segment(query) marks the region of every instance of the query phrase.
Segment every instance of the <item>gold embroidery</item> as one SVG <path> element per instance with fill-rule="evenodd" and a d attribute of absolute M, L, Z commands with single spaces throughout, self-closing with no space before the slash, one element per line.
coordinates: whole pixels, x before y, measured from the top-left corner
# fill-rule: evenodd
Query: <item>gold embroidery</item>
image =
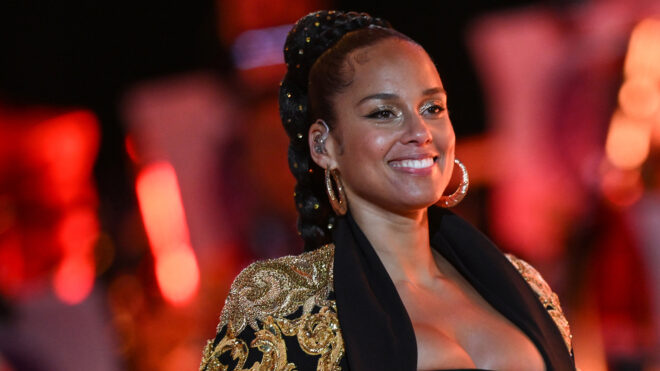
<path fill-rule="evenodd" d="M 340 369 L 339 364 L 344 354 L 344 346 L 337 316 L 335 303 L 333 300 L 332 307 L 323 307 L 317 314 L 305 314 L 296 320 L 280 319 L 276 321 L 286 336 L 296 336 L 301 349 L 306 353 L 312 355 L 321 355 L 317 365 L 317 371 L 332 371 Z"/>
<path fill-rule="evenodd" d="M 207 370 L 212 371 L 227 371 L 228 367 L 220 363 L 219 358 L 225 352 L 229 351 L 233 360 L 238 362 L 235 370 L 242 370 L 248 355 L 248 347 L 244 341 L 236 338 L 233 334 L 228 331 L 228 332 L 215 348 L 213 346 L 213 341 L 209 340 L 204 350 L 202 360 L 200 367 L 200 371 L 207 367 Z"/>
<path fill-rule="evenodd" d="M 236 334 L 241 333 L 247 324 L 257 331 L 257 320 L 264 322 L 269 315 L 279 319 L 294 313 L 302 304 L 303 308 L 303 314 L 310 313 L 314 306 L 328 306 L 327 297 L 332 289 L 333 279 L 333 263 L 334 245 L 329 244 L 311 252 L 307 252 L 297 256 L 289 256 L 254 263 L 242 271 L 235 280 L 228 295 L 220 319 L 218 330 L 228 324 Z"/>
<path fill-rule="evenodd" d="M 256 362 L 251 368 L 251 370 L 258 370 L 289 371 L 293 370 L 297 367 L 292 363 L 288 363 L 287 356 L 287 349 L 279 328 L 272 317 L 268 316 L 261 330 L 257 331 L 255 339 L 252 341 L 251 346 L 256 348 L 263 353 L 262 362 Z"/>
<path fill-rule="evenodd" d="M 228 366 L 221 363 L 219 358 L 228 351 L 237 365 L 233 370 L 240 371 L 291 371 L 296 369 L 295 364 L 288 362 L 286 345 L 282 336 L 296 336 L 301 349 L 311 355 L 320 355 L 317 365 L 317 371 L 341 371 L 339 364 L 344 354 L 344 346 L 336 312 L 336 304 L 330 300 L 331 307 L 322 307 L 318 313 L 303 314 L 300 318 L 292 319 L 267 317 L 259 330 L 255 334 L 255 339 L 250 343 L 250 348 L 256 348 L 263 354 L 261 362 L 256 362 L 248 369 L 244 368 L 248 353 L 248 349 L 245 342 L 237 338 L 227 327 L 227 333 L 214 349 L 212 340 L 208 342 L 203 355 L 200 370 L 215 371 L 228 371 Z"/>
<path fill-rule="evenodd" d="M 237 365 L 233 370 L 248 371 L 244 367 L 249 354 L 249 350 L 245 341 L 237 337 L 248 325 L 255 331 L 255 338 L 250 344 L 250 348 L 257 348 L 262 354 L 262 359 L 251 366 L 249 371 L 272 370 L 291 371 L 297 369 L 294 364 L 288 362 L 286 345 L 283 336 L 295 336 L 301 349 L 309 355 L 318 356 L 317 370 L 328 371 L 340 371 L 339 364 L 344 354 L 344 345 L 336 312 L 336 302 L 327 299 L 333 287 L 333 271 L 334 245 L 330 244 L 311 252 L 269 260 L 254 263 L 242 271 L 233 283 L 223 309 L 218 327 L 218 333 L 226 326 L 226 334 L 214 348 L 212 340 L 208 342 L 203 354 L 200 370 L 219 371 L 228 371 L 228 366 L 220 363 L 220 357 L 228 352 Z M 294 319 L 284 318 L 296 312 L 302 306 L 301 316 Z M 319 313 L 311 313 L 315 307 L 320 307 Z"/>
<path fill-rule="evenodd" d="M 569 324 L 563 313 L 558 297 L 553 291 L 537 270 L 525 261 L 510 254 L 505 254 L 508 259 L 516 268 L 536 294 L 543 305 L 555 323 L 560 332 L 569 351 L 572 355 L 572 337 Z"/>

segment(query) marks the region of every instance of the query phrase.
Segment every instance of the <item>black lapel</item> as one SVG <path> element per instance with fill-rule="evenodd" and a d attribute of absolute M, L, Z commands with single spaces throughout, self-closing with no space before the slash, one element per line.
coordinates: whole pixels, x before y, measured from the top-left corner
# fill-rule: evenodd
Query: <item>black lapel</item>
<path fill-rule="evenodd" d="M 411 321 L 391 279 L 368 240 L 348 213 L 337 222 L 335 233 L 334 284 L 339 320 L 344 339 L 347 359 L 350 371 L 388 370 L 415 371 L 417 362 L 417 352 L 415 336 Z M 563 371 L 575 369 L 574 362 L 565 345 L 562 337 L 551 318 L 534 293 L 515 268 L 488 238 L 464 220 L 445 209 L 433 207 L 429 209 L 429 225 L 431 236 L 431 245 L 448 260 L 493 307 L 523 331 L 539 349 L 549 370 Z"/>
<path fill-rule="evenodd" d="M 575 370 L 574 360 L 568 351 L 561 335 L 554 322 L 541 303 L 537 296 L 515 268 L 494 244 L 484 235 L 464 220 L 445 209 L 433 207 L 429 209 L 429 228 L 431 232 L 431 245 L 449 261 L 494 308 L 522 330 L 539 349 L 549 370 Z"/>
<path fill-rule="evenodd" d="M 399 296 L 394 285 L 377 255 L 364 235 L 350 215 L 339 219 L 334 235 L 335 247 L 334 272 L 334 283 L 339 320 L 345 345 L 350 371 L 388 370 L 415 371 L 417 363 L 417 352 L 415 336 L 411 321 Z"/>

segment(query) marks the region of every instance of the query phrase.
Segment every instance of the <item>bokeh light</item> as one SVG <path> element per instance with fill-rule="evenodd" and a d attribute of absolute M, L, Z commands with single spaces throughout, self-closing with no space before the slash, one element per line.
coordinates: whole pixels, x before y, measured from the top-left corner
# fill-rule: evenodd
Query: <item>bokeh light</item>
<path fill-rule="evenodd" d="M 649 153 L 650 147 L 650 125 L 643 121 L 634 120 L 620 113 L 613 115 L 606 143 L 606 151 L 608 158 L 614 165 L 623 169 L 632 169 L 641 165 L 646 159 Z"/>
<path fill-rule="evenodd" d="M 67 258 L 62 261 L 56 271 L 53 279 L 55 292 L 58 298 L 64 302 L 72 305 L 77 304 L 84 300 L 92 290 L 94 281 L 94 267 L 93 260 L 86 256 L 73 256 Z"/>
<path fill-rule="evenodd" d="M 199 268 L 193 250 L 188 246 L 183 246 L 178 249 L 171 251 L 160 253 L 156 260 L 156 275 L 159 286 L 165 298 L 172 303 L 181 304 L 188 302 L 196 292 L 199 285 Z"/>
<path fill-rule="evenodd" d="M 198 289 L 199 281 L 199 271 L 195 255 L 190 245 L 188 228 L 184 212 L 179 186 L 174 168 L 168 162 L 157 162 L 146 166 L 138 176 L 136 186 L 138 201 L 144 224 L 156 265 L 156 271 L 159 287 L 164 298 L 174 304 L 183 304 L 192 298 Z"/>
<path fill-rule="evenodd" d="M 653 114 L 657 112 L 660 105 L 660 85 L 655 81 L 639 78 L 633 78 L 625 81 L 620 90 L 619 95 L 619 103 L 621 108 L 625 114 L 633 118 L 640 119 L 650 118 Z"/>

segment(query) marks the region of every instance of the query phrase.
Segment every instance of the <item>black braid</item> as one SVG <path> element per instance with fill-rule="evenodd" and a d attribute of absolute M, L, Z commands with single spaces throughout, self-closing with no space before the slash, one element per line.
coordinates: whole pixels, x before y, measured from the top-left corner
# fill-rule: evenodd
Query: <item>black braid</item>
<path fill-rule="evenodd" d="M 307 15 L 299 20 L 289 33 L 285 43 L 284 56 L 287 72 L 281 84 L 279 95 L 280 117 L 290 140 L 288 155 L 289 166 L 297 181 L 294 194 L 294 198 L 299 215 L 298 222 L 298 230 L 305 243 L 305 250 L 312 250 L 332 241 L 330 231 L 334 226 L 336 217 L 329 203 L 324 184 L 324 170 L 314 163 L 309 153 L 308 132 L 311 123 L 318 118 L 323 118 L 332 130 L 334 118 L 328 95 L 338 88 L 324 85 L 337 85 L 336 80 L 342 80 L 339 72 L 331 65 L 322 71 L 326 80 L 315 78 L 320 81 L 314 88 L 315 93 L 310 100 L 310 72 L 317 73 L 311 70 L 320 56 L 325 62 L 328 52 L 335 51 L 335 64 L 341 64 L 347 53 L 359 47 L 366 46 L 380 39 L 393 36 L 409 39 L 391 29 L 388 22 L 364 13 L 332 11 L 319 11 Z M 357 39 L 342 48 L 338 44 L 344 43 L 343 37 L 350 32 L 358 30 L 374 30 L 374 26 L 379 26 L 371 33 L 376 35 Z M 310 113 L 310 104 L 313 108 L 313 114 Z"/>

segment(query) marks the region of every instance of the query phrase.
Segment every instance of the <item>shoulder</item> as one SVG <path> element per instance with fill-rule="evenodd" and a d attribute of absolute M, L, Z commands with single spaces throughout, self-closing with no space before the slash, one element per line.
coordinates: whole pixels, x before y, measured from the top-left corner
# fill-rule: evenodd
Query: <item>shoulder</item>
<path fill-rule="evenodd" d="M 222 311 L 215 339 L 208 341 L 203 353 L 200 370 L 243 370 L 248 365 L 249 369 L 269 369 L 286 370 L 319 368 L 337 369 L 343 357 L 343 342 L 336 313 L 336 304 L 332 301 L 334 245 L 330 244 L 313 251 L 294 256 L 255 262 L 243 270 L 234 280 Z"/>
<path fill-rule="evenodd" d="M 511 254 L 505 254 L 506 257 L 518 271 L 527 283 L 536 294 L 544 307 L 555 323 L 563 338 L 568 349 L 572 354 L 572 337 L 569 324 L 562 310 L 558 296 L 554 293 L 549 285 L 538 271 L 530 264 L 524 260 L 517 257 Z"/>
<path fill-rule="evenodd" d="M 218 330 L 226 325 L 231 326 L 232 333 L 239 334 L 248 324 L 253 330 L 257 330 L 257 321 L 265 321 L 269 316 L 276 317 L 284 317 L 294 313 L 302 305 L 304 313 L 308 313 L 315 306 L 323 306 L 333 286 L 333 269 L 334 245 L 329 244 L 312 251 L 293 256 L 287 256 L 275 259 L 259 261 L 251 264 L 238 275 L 232 284 L 220 317 Z"/>

